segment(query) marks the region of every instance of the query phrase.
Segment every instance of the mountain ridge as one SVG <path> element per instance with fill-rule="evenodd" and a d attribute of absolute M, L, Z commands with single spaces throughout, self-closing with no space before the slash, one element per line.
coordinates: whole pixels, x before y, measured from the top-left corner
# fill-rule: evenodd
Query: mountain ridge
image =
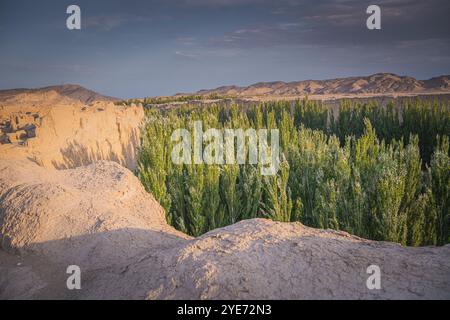
<path fill-rule="evenodd" d="M 200 95 L 209 95 L 214 94 L 236 96 L 268 96 L 311 95 L 344 94 L 375 94 L 398 93 L 450 93 L 450 75 L 443 75 L 424 80 L 418 80 L 409 76 L 400 76 L 393 73 L 377 73 L 369 76 L 357 76 L 320 80 L 307 80 L 286 82 L 282 81 L 260 82 L 247 86 L 226 85 L 211 89 L 205 89 L 196 92 Z"/>
<path fill-rule="evenodd" d="M 87 104 L 98 101 L 109 102 L 119 101 L 119 99 L 101 94 L 77 84 L 63 84 L 61 85 L 55 85 L 37 88 L 23 88 L 0 90 L 0 101 L 20 101 L 21 99 L 31 97 L 36 100 L 61 99 L 68 99 Z"/>

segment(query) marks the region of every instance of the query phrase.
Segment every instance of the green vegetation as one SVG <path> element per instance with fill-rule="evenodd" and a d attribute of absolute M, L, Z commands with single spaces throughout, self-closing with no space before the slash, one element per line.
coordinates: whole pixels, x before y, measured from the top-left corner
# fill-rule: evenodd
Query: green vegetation
<path fill-rule="evenodd" d="M 202 101 L 209 100 L 230 99 L 234 97 L 223 96 L 213 93 L 208 95 L 179 95 L 163 97 L 148 97 L 141 99 L 132 99 L 116 102 L 116 105 L 130 106 L 132 104 L 141 104 L 145 106 L 157 105 L 174 103 L 181 102 L 185 102 Z"/>
<path fill-rule="evenodd" d="M 450 105 L 420 101 L 408 101 L 401 107 L 388 106 L 382 107 L 372 103 L 357 106 L 343 101 L 338 116 L 320 104 L 305 100 L 293 102 L 279 102 L 242 106 L 215 105 L 207 107 L 184 106 L 168 110 L 147 110 L 148 120 L 139 157 L 138 175 L 146 188 L 166 209 L 168 222 L 180 230 L 196 236 L 215 228 L 228 225 L 243 219 L 263 217 L 279 221 L 299 221 L 308 226 L 341 230 L 369 239 L 392 241 L 407 245 L 442 245 L 450 242 L 450 159 L 449 155 Z M 203 164 L 176 165 L 171 162 L 171 135 L 174 129 L 185 128 L 191 131 L 191 124 L 196 120 L 202 120 L 204 128 L 278 128 L 280 132 L 281 166 L 276 176 L 262 176 L 257 165 L 207 165 Z"/>

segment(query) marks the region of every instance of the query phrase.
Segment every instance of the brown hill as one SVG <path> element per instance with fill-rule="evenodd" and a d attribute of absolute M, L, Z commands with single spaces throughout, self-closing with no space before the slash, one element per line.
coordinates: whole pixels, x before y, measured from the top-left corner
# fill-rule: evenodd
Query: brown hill
<path fill-rule="evenodd" d="M 395 75 L 390 73 L 380 73 L 369 76 L 341 78 L 326 80 L 310 80 L 290 82 L 261 82 L 246 87 L 230 86 L 225 86 L 209 90 L 201 90 L 196 94 L 207 95 L 214 94 L 245 97 L 254 96 L 292 96 L 315 95 L 336 95 L 349 94 L 353 95 L 408 94 L 427 94 L 450 93 L 450 76 L 446 75 L 437 77 L 427 80 L 418 80 L 412 77 Z"/>
<path fill-rule="evenodd" d="M 53 103 L 68 102 L 71 100 L 87 104 L 92 103 L 97 101 L 110 102 L 118 101 L 119 99 L 102 95 L 94 91 L 85 88 L 79 85 L 71 84 L 63 84 L 65 85 L 48 86 L 48 87 L 29 89 L 22 89 L 0 90 L 0 105 L 4 103 L 31 103 Z"/>

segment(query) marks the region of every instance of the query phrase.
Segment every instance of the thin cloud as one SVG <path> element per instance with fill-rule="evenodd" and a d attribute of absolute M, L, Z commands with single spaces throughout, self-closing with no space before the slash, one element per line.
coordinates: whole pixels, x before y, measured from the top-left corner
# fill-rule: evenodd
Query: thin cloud
<path fill-rule="evenodd" d="M 450 39 L 450 35 L 446 30 L 450 30 L 450 21 L 443 12 L 450 12 L 450 2 L 446 0 L 430 0 L 426 2 L 414 0 L 379 0 L 382 12 L 382 31 L 377 33 L 367 31 L 366 24 L 367 15 L 366 10 L 371 1 L 341 0 L 333 0 L 329 1 L 319 0 L 313 4 L 300 1 L 290 3 L 291 7 L 287 9 L 277 8 L 277 15 L 270 21 L 238 28 L 214 37 L 209 41 L 209 45 L 217 47 L 230 47 L 248 49 L 247 48 L 308 45 L 321 46 L 347 46 L 351 45 L 380 46 L 387 46 L 394 45 L 400 41 L 423 40 L 434 38 Z"/>
<path fill-rule="evenodd" d="M 197 44 L 197 39 L 194 37 L 179 37 L 175 39 L 175 42 L 180 45 L 187 46 L 192 46 Z"/>
<path fill-rule="evenodd" d="M 101 30 L 106 31 L 110 31 L 117 28 L 129 23 L 134 23 L 148 21 L 151 19 L 147 17 L 128 15 L 98 15 L 85 18 L 82 23 L 84 28 L 92 28 Z"/>
<path fill-rule="evenodd" d="M 179 57 L 191 59 L 198 59 L 199 57 L 199 55 L 198 54 L 182 52 L 183 51 L 175 51 L 175 55 Z"/>

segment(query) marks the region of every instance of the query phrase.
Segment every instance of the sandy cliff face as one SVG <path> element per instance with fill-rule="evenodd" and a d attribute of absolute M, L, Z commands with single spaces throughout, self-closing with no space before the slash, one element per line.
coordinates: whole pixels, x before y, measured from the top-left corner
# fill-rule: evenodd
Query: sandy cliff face
<path fill-rule="evenodd" d="M 0 101 L 0 147 L 1 157 L 10 159 L 27 158 L 45 167 L 60 168 L 73 168 L 91 163 L 98 160 L 110 160 L 115 161 L 131 169 L 135 167 L 137 150 L 140 140 L 140 131 L 139 127 L 145 117 L 142 107 L 120 107 L 106 101 L 97 101 L 87 104 L 70 97 L 62 96 L 54 90 L 49 92 L 21 93 L 13 97 L 9 96 Z"/>

